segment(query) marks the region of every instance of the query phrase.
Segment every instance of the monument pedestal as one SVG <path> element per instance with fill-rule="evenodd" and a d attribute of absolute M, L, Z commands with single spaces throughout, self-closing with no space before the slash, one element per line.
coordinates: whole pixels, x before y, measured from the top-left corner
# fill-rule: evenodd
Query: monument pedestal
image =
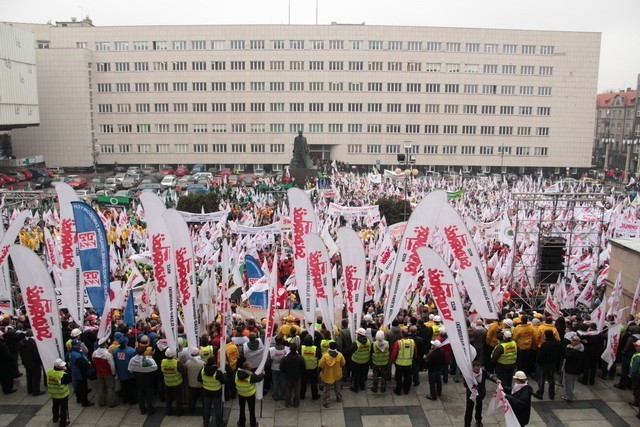
<path fill-rule="evenodd" d="M 294 184 L 297 188 L 304 189 L 305 184 L 307 180 L 313 181 L 317 175 L 317 168 L 289 168 L 289 172 L 290 176 L 293 180 Z"/>

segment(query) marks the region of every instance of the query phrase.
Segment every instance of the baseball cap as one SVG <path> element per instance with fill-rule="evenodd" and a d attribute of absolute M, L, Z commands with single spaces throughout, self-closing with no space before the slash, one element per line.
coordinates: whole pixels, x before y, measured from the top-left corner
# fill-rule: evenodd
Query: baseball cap
<path fill-rule="evenodd" d="M 503 337 L 506 338 L 510 338 L 512 337 L 512 333 L 508 330 L 503 332 Z"/>
<path fill-rule="evenodd" d="M 365 336 L 366 334 L 366 332 L 364 328 L 358 328 L 357 330 L 357 334 L 360 335 Z"/>
<path fill-rule="evenodd" d="M 75 338 L 81 335 L 81 330 L 78 328 L 76 328 L 72 330 L 70 335 Z"/>
<path fill-rule="evenodd" d="M 59 358 L 55 360 L 54 365 L 56 367 L 61 368 L 66 366 L 66 362 Z"/>

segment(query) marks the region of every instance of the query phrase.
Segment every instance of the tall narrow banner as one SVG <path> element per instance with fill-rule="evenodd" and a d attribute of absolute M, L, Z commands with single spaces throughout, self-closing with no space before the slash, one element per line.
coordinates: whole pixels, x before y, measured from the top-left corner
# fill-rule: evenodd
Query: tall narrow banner
<path fill-rule="evenodd" d="M 311 328 L 310 330 L 313 334 L 313 326 L 315 322 L 315 302 L 312 300 L 313 294 L 310 282 L 304 281 L 308 274 L 303 274 L 308 266 L 306 251 L 304 240 L 304 236 L 312 232 L 315 233 L 319 230 L 317 220 L 312 204 L 304 192 L 297 188 L 291 188 L 287 190 L 289 202 L 289 210 L 291 218 L 292 239 L 294 254 L 294 266 L 296 273 L 296 282 L 305 320 L 305 327 Z"/>
<path fill-rule="evenodd" d="M 44 241 L 46 249 L 46 256 L 50 267 L 52 271 L 54 282 L 55 287 L 57 288 L 61 287 L 61 282 L 59 264 L 59 252 L 55 242 L 50 232 L 48 227 L 44 227 Z"/>
<path fill-rule="evenodd" d="M 622 272 L 620 271 L 617 277 L 613 288 L 609 297 L 609 302 L 610 306 L 606 316 L 610 316 L 612 315 L 616 317 L 617 321 L 622 321 L 619 319 L 620 301 L 620 297 L 622 293 L 623 286 L 622 279 Z"/>
<path fill-rule="evenodd" d="M 332 335 L 335 322 L 335 314 L 333 284 L 331 273 L 331 266 L 326 247 L 318 234 L 312 233 L 308 233 L 304 238 L 305 247 L 307 252 L 307 257 L 305 257 L 308 263 L 306 270 L 301 270 L 306 273 L 305 282 L 310 283 L 315 301 L 319 307 L 323 318 L 323 322 Z"/>
<path fill-rule="evenodd" d="M 218 365 L 222 372 L 225 372 L 226 366 L 226 344 L 228 336 L 229 315 L 228 312 L 230 306 L 228 293 L 229 271 L 230 256 L 228 243 L 225 237 L 222 243 L 221 270 L 222 285 L 219 292 L 219 296 L 216 302 L 218 303 L 218 313 L 220 313 L 221 336 L 220 339 L 220 353 Z M 215 270 L 211 273 L 215 276 Z"/>
<path fill-rule="evenodd" d="M 608 363 L 608 368 L 606 369 L 611 369 L 615 362 L 618 353 L 620 342 L 621 327 L 621 323 L 619 322 L 612 326 L 608 329 L 607 340 L 607 345 L 604 351 L 601 356 L 602 360 Z"/>
<path fill-rule="evenodd" d="M 174 258 L 171 240 L 167 225 L 161 217 L 166 209 L 163 202 L 154 193 L 144 192 L 139 196 L 144 209 L 148 228 L 148 232 L 151 248 L 156 296 L 157 302 L 162 324 L 162 328 L 165 333 L 169 348 L 176 351 L 177 347 L 177 296 Z"/>
<path fill-rule="evenodd" d="M 53 284 L 45 266 L 37 255 L 28 248 L 23 246 L 14 245 L 9 250 L 17 276 L 26 310 L 29 317 L 34 339 L 45 370 L 53 369 L 54 361 L 59 358 L 64 360 L 63 342 L 59 314 Z"/>
<path fill-rule="evenodd" d="M 461 217 L 451 205 L 447 203 L 442 207 L 438 221 L 438 226 L 442 231 L 444 239 L 457 262 L 456 267 L 473 306 L 480 317 L 491 319 L 497 319 L 497 311 L 485 269 L 480 259 L 477 249 L 469 232 Z"/>
<path fill-rule="evenodd" d="M 10 247 L 16 240 L 19 233 L 30 213 L 28 210 L 23 210 L 11 223 L 5 233 L 4 222 L 0 220 L 0 301 L 8 301 L 11 309 L 12 303 L 11 283 L 9 273 L 8 256 Z"/>
<path fill-rule="evenodd" d="M 70 315 L 76 323 L 80 325 L 84 324 L 84 282 L 80 264 L 78 242 L 74 217 L 73 210 L 71 202 L 79 202 L 78 197 L 74 190 L 66 182 L 56 185 L 55 189 L 58 196 L 60 209 L 60 229 L 61 257 L 60 261 L 61 277 L 61 283 L 63 291 L 63 299 L 66 300 L 66 306 Z"/>
<path fill-rule="evenodd" d="M 386 290 L 387 296 L 383 326 L 389 326 L 405 302 L 404 297 L 409 286 L 418 274 L 421 264 L 417 251 L 419 247 L 426 247 L 447 197 L 445 191 L 438 190 L 430 193 L 422 199 L 409 218 L 399 245 L 389 286 Z"/>
<path fill-rule="evenodd" d="M 630 314 L 634 316 L 634 317 L 637 316 L 638 311 L 640 308 L 640 279 L 639 279 L 637 284 L 631 306 L 630 307 Z"/>
<path fill-rule="evenodd" d="M 262 373 L 266 364 L 269 352 L 271 341 L 273 337 L 272 331 L 275 321 L 275 315 L 277 295 L 278 279 L 278 271 L 277 267 L 278 261 L 277 251 L 276 249 L 273 259 L 273 261 L 268 292 L 268 305 L 265 329 L 264 349 L 261 361 L 256 370 L 257 375 L 258 374 Z M 263 396 L 263 391 L 264 381 L 260 381 L 257 385 L 256 397 L 259 401 Z"/>
<path fill-rule="evenodd" d="M 417 251 L 424 270 L 425 281 L 428 285 L 435 304 L 438 310 L 447 333 L 456 362 L 464 378 L 469 390 L 473 390 L 476 383 L 472 370 L 471 362 L 472 358 L 467 329 L 466 318 L 459 291 L 449 267 L 439 255 L 430 248 L 422 247 Z"/>
<path fill-rule="evenodd" d="M 245 266 L 249 287 L 253 286 L 259 280 L 265 275 L 261 267 L 255 258 L 250 255 L 245 255 Z M 266 309 L 268 304 L 267 295 L 268 290 L 264 290 L 266 291 L 252 292 L 249 297 L 250 307 L 257 308 Z"/>
<path fill-rule="evenodd" d="M 504 390 L 500 383 L 497 388 L 492 397 L 487 409 L 486 417 L 490 417 L 499 407 L 501 411 L 505 418 L 505 423 L 506 427 L 520 427 L 520 424 L 509 402 L 506 397 Z"/>
<path fill-rule="evenodd" d="M 108 244 L 103 224 L 96 211 L 84 202 L 71 202 L 75 223 L 80 262 L 86 291 L 92 305 L 98 313 L 103 313 L 106 302 L 109 298 L 110 273 Z"/>
<path fill-rule="evenodd" d="M 199 341 L 198 325 L 197 286 L 195 272 L 194 254 L 192 242 L 189 230 L 186 222 L 182 215 L 175 209 L 167 209 L 162 216 L 167 227 L 171 234 L 171 243 L 175 259 L 179 303 L 182 307 L 183 323 L 188 342 L 190 346 L 199 346 Z"/>
<path fill-rule="evenodd" d="M 360 326 L 363 308 L 366 279 L 366 259 L 363 245 L 361 240 L 358 235 L 353 229 L 345 227 L 341 227 L 337 233 L 342 262 L 342 273 L 344 280 L 345 294 L 347 313 L 352 340 L 356 340 L 356 331 Z"/>

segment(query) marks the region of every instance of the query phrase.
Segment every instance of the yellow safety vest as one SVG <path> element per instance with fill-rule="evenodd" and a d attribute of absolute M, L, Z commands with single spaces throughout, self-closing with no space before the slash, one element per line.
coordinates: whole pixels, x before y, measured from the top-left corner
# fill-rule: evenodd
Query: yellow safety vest
<path fill-rule="evenodd" d="M 441 324 L 434 324 L 432 327 L 434 337 L 435 336 L 439 336 L 439 332 L 443 325 Z"/>
<path fill-rule="evenodd" d="M 360 364 L 364 364 L 368 363 L 370 358 L 371 344 L 368 339 L 364 344 L 359 341 L 356 341 L 357 348 L 355 352 L 353 353 L 351 358 L 352 362 Z"/>
<path fill-rule="evenodd" d="M 251 377 L 250 375 L 243 379 L 239 378 L 238 372 L 236 372 L 235 378 L 235 382 L 238 395 L 245 397 L 250 397 L 256 393 L 256 389 L 255 384 L 250 382 Z"/>
<path fill-rule="evenodd" d="M 387 366 L 389 359 L 389 346 L 386 340 L 387 345 L 384 352 L 380 350 L 377 345 L 373 345 L 373 350 L 372 359 L 373 365 L 378 366 Z"/>
<path fill-rule="evenodd" d="M 62 378 L 65 372 L 66 371 L 60 370 L 56 370 L 52 368 L 47 371 L 47 380 L 48 392 L 52 399 L 62 399 L 70 395 L 68 384 L 62 384 Z"/>
<path fill-rule="evenodd" d="M 413 362 L 414 351 L 415 347 L 415 343 L 413 339 L 402 339 L 398 341 L 398 352 L 395 363 L 400 366 L 411 366 Z"/>
<path fill-rule="evenodd" d="M 179 386 L 182 382 L 182 377 L 179 371 L 177 366 L 178 362 L 176 359 L 164 359 L 161 363 L 161 370 L 163 374 L 164 378 L 164 382 L 167 387 L 174 387 Z"/>
<path fill-rule="evenodd" d="M 503 348 L 503 354 L 498 358 L 497 363 L 505 365 L 515 364 L 517 357 L 517 345 L 514 341 L 512 341 L 501 343 L 500 344 Z"/>
<path fill-rule="evenodd" d="M 318 360 L 316 357 L 316 353 L 317 349 L 316 346 L 306 346 L 302 345 L 301 348 L 302 355 L 304 359 L 305 363 L 305 368 L 309 370 L 317 368 L 318 364 Z"/>
<path fill-rule="evenodd" d="M 215 374 L 211 376 L 208 376 L 205 374 L 204 367 L 201 372 L 201 376 L 203 381 L 203 388 L 210 391 L 216 391 L 221 390 L 222 386 L 221 382 L 217 380 L 217 378 Z"/>
<path fill-rule="evenodd" d="M 631 367 L 633 365 L 634 361 L 635 358 L 640 356 L 640 353 L 636 352 L 632 357 L 631 359 L 630 366 Z"/>
<path fill-rule="evenodd" d="M 203 346 L 200 351 L 200 355 L 203 361 L 207 361 L 209 357 L 213 355 L 213 346 L 211 345 L 207 346 Z"/>
<path fill-rule="evenodd" d="M 330 343 L 336 341 L 329 339 L 324 339 L 326 340 L 322 340 L 320 344 L 321 349 L 321 353 L 324 354 L 330 349 Z"/>

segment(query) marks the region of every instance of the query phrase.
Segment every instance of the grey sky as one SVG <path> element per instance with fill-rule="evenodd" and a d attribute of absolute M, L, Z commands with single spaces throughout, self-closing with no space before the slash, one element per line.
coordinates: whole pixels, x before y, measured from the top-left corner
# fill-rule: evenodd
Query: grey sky
<path fill-rule="evenodd" d="M 451 26 L 460 27 L 507 28 L 602 32 L 602 40 L 598 91 L 636 87 L 637 76 L 640 71 L 640 56 L 638 52 L 640 29 L 636 19 L 640 14 L 640 0 L 535 0 L 318 0 L 319 11 L 318 18 L 319 24 L 328 24 L 334 21 L 342 23 L 363 23 L 381 25 Z M 291 24 L 315 24 L 316 0 L 180 0 L 175 2 L 166 0 L 0 0 L 0 20 L 41 23 L 90 15 L 95 25 L 153 25 L 238 24 L 251 23 L 274 24 L 287 23 L 289 3 L 291 6 Z"/>

